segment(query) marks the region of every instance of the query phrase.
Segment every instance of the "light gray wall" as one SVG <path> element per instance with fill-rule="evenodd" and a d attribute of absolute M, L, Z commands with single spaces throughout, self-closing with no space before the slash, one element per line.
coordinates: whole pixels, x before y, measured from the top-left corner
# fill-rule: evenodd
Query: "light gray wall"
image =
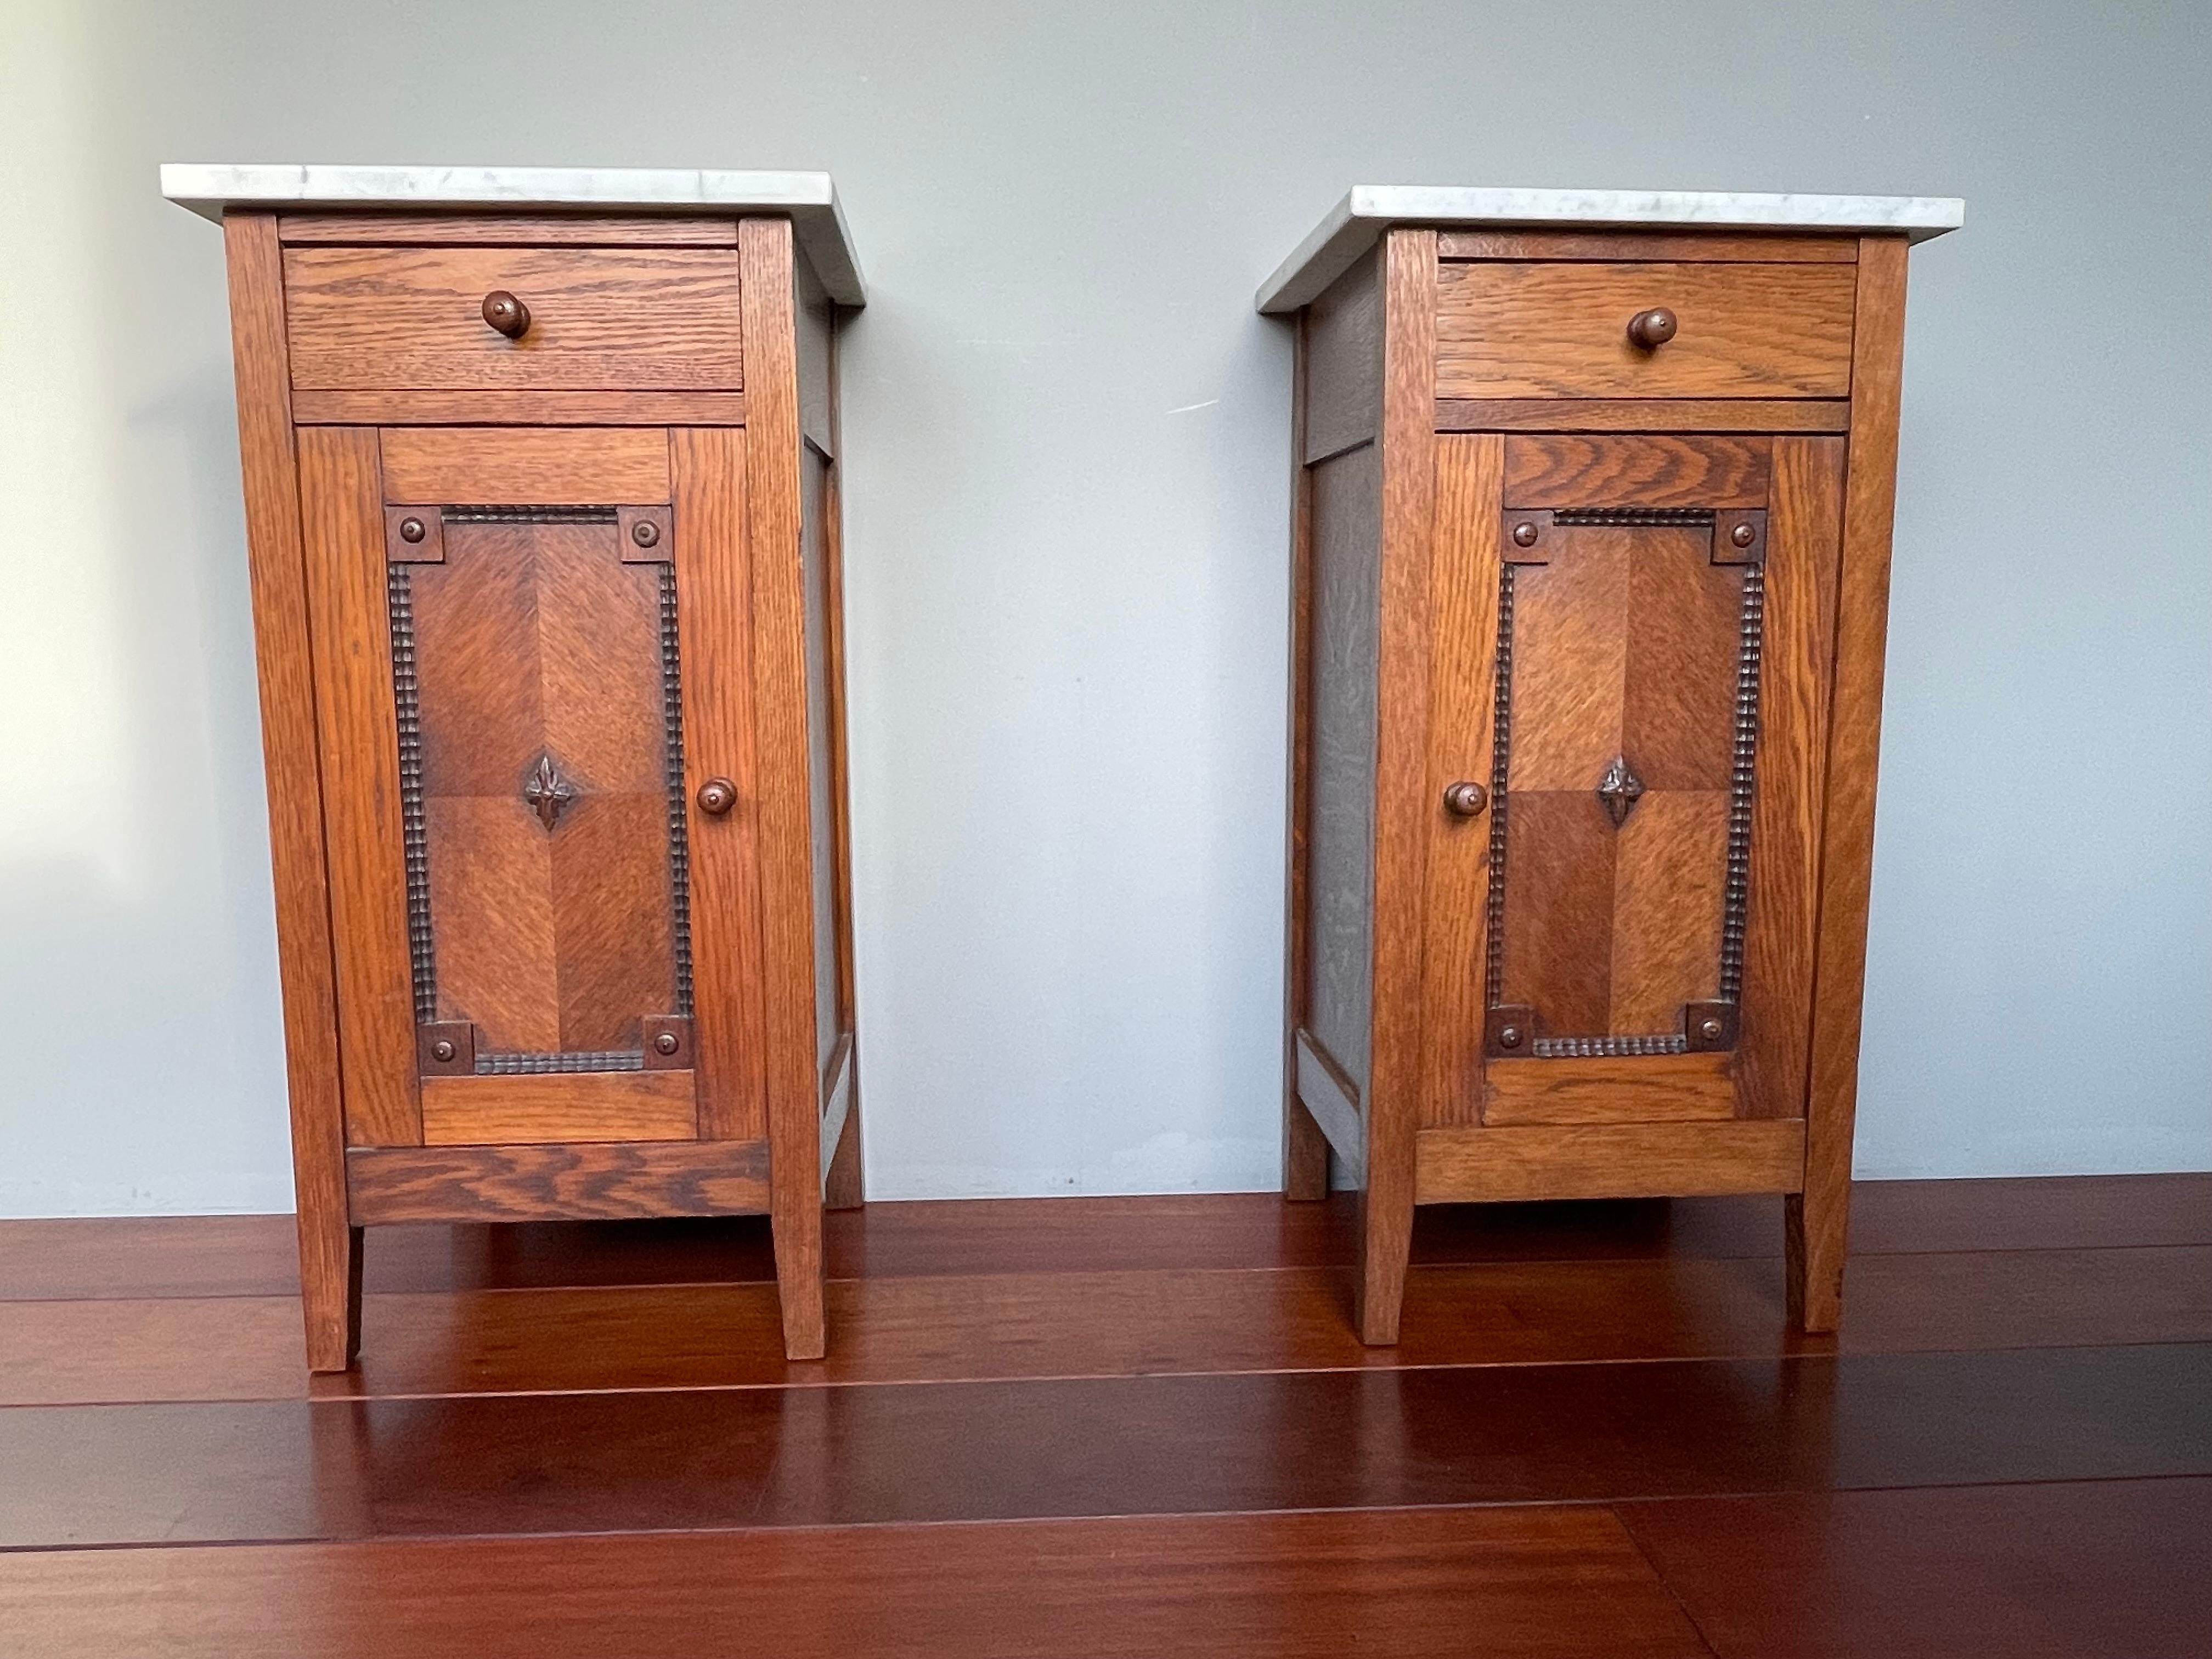
<path fill-rule="evenodd" d="M 155 194 L 158 160 L 386 161 L 823 167 L 837 174 L 874 290 L 845 355 L 856 890 L 869 1180 L 878 1196 L 1265 1188 L 1276 1181 L 1288 337 L 1249 308 L 1255 285 L 1352 180 L 1960 193 L 1971 222 L 1915 258 L 1859 1154 L 1865 1175 L 1948 1175 L 2212 1167 L 2212 748 L 2205 664 L 2212 639 L 2211 16 L 2202 5 L 1691 4 L 951 6 L 222 0 L 165 5 L 8 6 L 0 79 L 9 204 L 0 293 L 0 1213 L 288 1206 L 275 969 L 219 237 Z"/>

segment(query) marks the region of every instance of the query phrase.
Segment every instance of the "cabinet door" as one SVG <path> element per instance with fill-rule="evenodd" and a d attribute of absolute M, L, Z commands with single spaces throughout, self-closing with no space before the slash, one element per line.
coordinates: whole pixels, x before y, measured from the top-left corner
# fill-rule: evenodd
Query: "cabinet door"
<path fill-rule="evenodd" d="M 1430 751 L 1433 795 L 1425 948 L 1425 1121 L 1439 1124 L 1565 1124 L 1802 1116 L 1806 1082 L 1817 857 L 1844 461 L 1842 439 L 1510 435 L 1440 439 Z"/>
<path fill-rule="evenodd" d="M 301 504 L 308 563 L 340 1006 L 341 1061 L 350 1145 L 508 1144 L 756 1138 L 763 1133 L 758 1037 L 761 988 L 740 431 L 305 428 L 300 434 Z"/>

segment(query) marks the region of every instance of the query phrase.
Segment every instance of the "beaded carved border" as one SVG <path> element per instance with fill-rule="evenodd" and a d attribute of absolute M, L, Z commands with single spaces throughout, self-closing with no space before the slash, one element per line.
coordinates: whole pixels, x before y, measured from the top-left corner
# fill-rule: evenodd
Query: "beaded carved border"
<path fill-rule="evenodd" d="M 659 562 L 659 627 L 672 904 L 672 927 L 678 1016 L 688 1018 L 693 1014 L 693 981 L 690 908 L 690 876 L 677 581 L 672 561 Z"/>
<path fill-rule="evenodd" d="M 410 566 L 396 562 L 387 565 L 387 601 L 398 742 L 410 967 L 416 1023 L 432 1023 L 437 1017 L 434 950 L 429 905 L 420 722 L 420 694 L 412 607 Z"/>
<path fill-rule="evenodd" d="M 582 506 L 567 507 L 466 505 L 444 507 L 441 513 L 445 524 L 616 524 L 618 520 L 617 509 L 611 506 Z"/>
<path fill-rule="evenodd" d="M 1751 841 L 1755 794 L 1755 769 L 1762 666 L 1765 598 L 1763 567 L 1752 563 L 1744 569 L 1735 719 L 1735 729 L 1728 817 L 1728 837 L 1719 1000 L 1730 1003 L 1740 1002 L 1747 918 Z"/>
<path fill-rule="evenodd" d="M 1505 892 L 1510 759 L 1515 565 L 1508 562 L 1501 566 L 1493 686 L 1493 750 L 1490 809 L 1488 885 L 1486 898 L 1486 1000 L 1489 1006 L 1500 1005 L 1504 963 L 1503 932 Z"/>
<path fill-rule="evenodd" d="M 642 1071 L 644 1055 L 641 1049 L 538 1053 L 507 1051 L 477 1054 L 473 1070 L 477 1075 L 518 1075 Z"/>

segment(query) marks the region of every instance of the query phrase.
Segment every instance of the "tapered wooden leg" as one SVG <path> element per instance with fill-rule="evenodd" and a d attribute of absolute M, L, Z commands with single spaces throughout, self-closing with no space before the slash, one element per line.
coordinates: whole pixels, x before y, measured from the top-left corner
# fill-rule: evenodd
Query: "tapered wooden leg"
<path fill-rule="evenodd" d="M 339 1224 L 334 1226 L 302 1211 L 300 1220 L 301 1294 L 309 1370 L 319 1373 L 342 1372 L 349 1368 L 359 1352 L 361 1322 L 363 1228 Z"/>
<path fill-rule="evenodd" d="M 865 1202 L 863 1175 L 860 1157 L 860 1097 L 856 1070 L 848 1087 L 850 1091 L 846 1119 L 824 1182 L 823 1207 L 834 1210 L 860 1208 Z M 857 1067 L 857 1057 L 852 1063 Z"/>
<path fill-rule="evenodd" d="M 786 1354 L 792 1360 L 819 1359 L 826 1351 L 822 1249 L 821 1209 L 818 1205 L 806 1205 L 792 1212 L 772 1212 L 771 1220 Z"/>
<path fill-rule="evenodd" d="M 1809 1334 L 1834 1332 L 1839 1323 L 1848 1224 L 1849 1192 L 1847 1184 L 1839 1192 L 1789 1194 L 1785 1201 L 1785 1264 L 1789 1313 L 1791 1321 Z"/>
<path fill-rule="evenodd" d="M 1285 1192 L 1291 1200 L 1310 1201 L 1326 1199 L 1329 1188 L 1330 1151 L 1326 1137 L 1297 1095 L 1294 1086 L 1286 1092 L 1285 1112 Z"/>
<path fill-rule="evenodd" d="M 1370 1346 L 1390 1346 L 1397 1343 L 1409 1255 L 1413 1210 L 1410 1186 L 1376 1186 L 1370 1170 L 1370 1185 L 1362 1194 L 1360 1208 L 1361 1251 L 1355 1313 L 1362 1342 Z"/>

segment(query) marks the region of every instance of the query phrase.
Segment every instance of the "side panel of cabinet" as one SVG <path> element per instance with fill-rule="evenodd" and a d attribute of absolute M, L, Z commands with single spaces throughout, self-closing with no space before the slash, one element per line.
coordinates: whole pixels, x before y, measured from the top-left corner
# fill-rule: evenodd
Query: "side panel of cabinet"
<path fill-rule="evenodd" d="M 805 609 L 811 807 L 812 817 L 817 1046 L 821 1091 L 820 1146 L 824 1200 L 832 1207 L 849 1207 L 862 1202 L 851 905 L 850 848 L 842 611 L 842 527 L 836 409 L 836 319 L 835 309 L 805 260 L 795 267 L 794 344 L 801 435 L 801 561 Z"/>
<path fill-rule="evenodd" d="M 1371 1020 L 1376 679 L 1379 647 L 1380 428 L 1383 359 L 1382 261 L 1378 253 L 1349 269 L 1300 316 L 1296 347 L 1292 465 L 1290 742 L 1286 836 L 1285 1034 L 1285 1192 L 1295 1200 L 1325 1196 L 1333 1164 L 1356 1185 L 1365 1176 L 1363 1107 Z"/>

